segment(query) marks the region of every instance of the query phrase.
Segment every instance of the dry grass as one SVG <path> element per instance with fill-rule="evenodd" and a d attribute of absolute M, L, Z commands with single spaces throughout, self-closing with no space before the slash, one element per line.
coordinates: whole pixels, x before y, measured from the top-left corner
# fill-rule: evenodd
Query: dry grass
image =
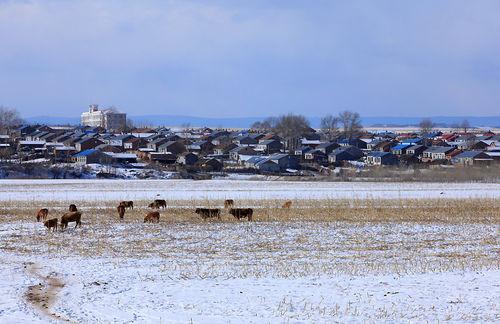
<path fill-rule="evenodd" d="M 235 207 L 254 207 L 254 221 L 260 222 L 279 221 L 320 221 L 375 222 L 464 223 L 500 224 L 500 200 L 491 198 L 481 199 L 467 198 L 463 199 L 363 199 L 352 200 L 342 199 L 323 200 L 307 199 L 295 201 L 290 209 L 280 208 L 286 200 L 238 200 Z M 205 222 L 194 212 L 196 207 L 219 208 L 223 209 L 221 222 L 238 222 L 223 207 L 223 201 L 195 200 L 167 200 L 167 209 L 160 209 L 161 217 L 161 222 L 173 223 L 178 222 L 201 223 Z M 49 218 L 62 215 L 67 209 L 69 203 L 62 201 L 46 201 L 34 204 L 39 206 L 20 206 L 19 202 L 9 201 L 1 201 L 0 206 L 0 222 L 18 220 L 32 221 L 38 208 L 49 208 Z M 77 205 L 84 215 L 84 222 L 91 223 L 115 223 L 118 219 L 116 208 L 118 201 L 101 202 L 75 201 Z M 140 222 L 148 211 L 152 210 L 146 207 L 151 201 L 135 201 L 133 210 L 127 209 L 124 222 Z"/>
<path fill-rule="evenodd" d="M 0 250 L 23 255 L 74 256 L 86 258 L 105 257 L 115 261 L 144 259 L 161 260 L 158 266 L 165 275 L 181 278 L 248 277 L 276 276 L 281 277 L 296 277 L 312 275 L 332 275 L 338 273 L 360 275 L 366 273 L 406 273 L 477 269 L 498 269 L 500 265 L 498 232 L 499 224 L 499 201 L 492 199 L 464 199 L 460 200 L 309 200 L 294 203 L 291 209 L 281 209 L 282 201 L 239 201 L 238 206 L 254 206 L 256 222 L 237 221 L 225 211 L 221 221 L 214 220 L 204 221 L 193 211 L 195 207 L 217 207 L 224 202 L 194 201 L 168 201 L 168 208 L 161 212 L 160 224 L 142 224 L 148 201 L 135 201 L 135 210 L 127 210 L 124 221 L 119 221 L 115 207 L 118 202 L 98 203 L 76 202 L 83 215 L 82 229 L 69 229 L 63 232 L 49 233 L 38 223 L 34 222 L 35 206 L 17 206 L 11 202 L 0 203 Z M 49 201 L 42 206 L 50 209 L 49 218 L 63 213 L 67 207 L 65 202 Z"/>

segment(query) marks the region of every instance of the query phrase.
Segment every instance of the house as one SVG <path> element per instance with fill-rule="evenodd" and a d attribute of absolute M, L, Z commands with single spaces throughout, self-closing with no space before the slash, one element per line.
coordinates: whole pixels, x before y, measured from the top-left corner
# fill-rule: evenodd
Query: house
<path fill-rule="evenodd" d="M 336 149 L 331 153 L 328 156 L 328 162 L 332 164 L 336 164 L 340 163 L 344 161 L 356 161 L 363 157 L 364 153 L 358 148 L 351 146 L 347 146 L 349 147 L 340 147 Z"/>
<path fill-rule="evenodd" d="M 407 145 L 421 145 L 423 142 L 423 140 L 424 139 L 416 137 L 418 138 L 410 138 L 402 139 L 400 142 L 400 144 Z"/>
<path fill-rule="evenodd" d="M 108 141 L 107 141 L 109 145 L 118 146 L 124 147 L 124 143 L 129 140 L 135 138 L 133 135 L 129 134 L 122 134 L 124 135 L 113 136 L 115 137 L 110 137 Z"/>
<path fill-rule="evenodd" d="M 147 148 L 151 149 L 155 151 L 158 151 L 159 146 L 165 143 L 169 142 L 169 140 L 163 136 L 160 136 L 148 142 L 147 147 Z"/>
<path fill-rule="evenodd" d="M 293 155 L 285 154 L 281 153 L 277 153 L 269 156 L 267 159 L 276 163 L 279 165 L 281 171 L 286 171 L 286 169 L 298 169 L 299 165 L 297 157 Z"/>
<path fill-rule="evenodd" d="M 74 162 L 78 164 L 85 164 L 102 163 L 105 161 L 109 161 L 110 159 L 108 156 L 98 150 L 94 149 L 88 149 L 83 151 L 82 151 L 73 155 L 72 158 L 73 162 Z"/>
<path fill-rule="evenodd" d="M 185 152 L 181 154 L 180 154 L 177 159 L 177 163 L 183 165 L 195 165 L 198 161 L 198 155 L 195 154 L 191 152 Z"/>
<path fill-rule="evenodd" d="M 99 145 L 104 144 L 104 142 L 100 140 L 93 137 L 86 137 L 88 138 L 83 138 L 79 140 L 78 140 L 74 143 L 74 147 L 75 147 L 77 151 L 84 151 L 89 149 L 93 149 Z"/>
<path fill-rule="evenodd" d="M 214 149 L 214 155 L 216 155 L 220 156 L 229 154 L 229 152 L 233 149 L 238 147 L 236 144 L 232 143 L 228 143 L 226 144 L 221 144 L 217 145 Z"/>
<path fill-rule="evenodd" d="M 125 150 L 131 151 L 135 151 L 139 149 L 139 148 L 143 148 L 147 147 L 148 142 L 146 139 L 138 137 L 134 137 L 128 139 L 123 142 L 123 146 Z"/>
<path fill-rule="evenodd" d="M 367 154 L 366 159 L 366 164 L 369 165 L 379 166 L 382 165 L 397 165 L 399 162 L 398 157 L 393 154 L 389 152 L 372 151 Z"/>
<path fill-rule="evenodd" d="M 186 147 L 189 151 L 201 153 L 207 153 L 212 151 L 215 146 L 215 145 L 210 142 L 212 141 L 203 140 L 201 141 L 197 141 L 193 143 L 186 146 Z"/>
<path fill-rule="evenodd" d="M 118 146 L 114 146 L 107 144 L 102 144 L 97 146 L 94 148 L 102 152 L 113 153 L 121 153 L 123 152 L 123 148 Z"/>
<path fill-rule="evenodd" d="M 280 167 L 276 162 L 266 159 L 261 161 L 256 164 L 256 167 L 260 172 L 265 173 L 279 173 L 280 171 Z"/>
<path fill-rule="evenodd" d="M 231 160 L 238 161 L 238 162 L 246 160 L 252 156 L 258 155 L 258 152 L 253 149 L 254 148 L 248 147 L 237 147 L 229 151 L 229 157 Z"/>
<path fill-rule="evenodd" d="M 489 165 L 493 162 L 493 158 L 485 152 L 479 151 L 465 151 L 453 157 L 451 160 L 453 164 L 461 165 L 465 166 L 480 165 Z"/>
<path fill-rule="evenodd" d="M 451 156 L 451 153 L 457 150 L 453 147 L 439 146 L 432 146 L 423 151 L 422 157 L 422 161 L 424 162 L 428 162 L 438 160 L 444 160 Z"/>
<path fill-rule="evenodd" d="M 233 142 L 234 143 L 241 147 L 242 146 L 256 146 L 258 143 L 258 139 L 254 138 L 255 137 L 248 136 L 242 135 L 244 136 L 240 136 L 234 139 Z"/>
<path fill-rule="evenodd" d="M 113 162 L 124 164 L 133 163 L 137 163 L 137 155 L 133 153 L 103 153 L 109 156 Z"/>
<path fill-rule="evenodd" d="M 21 151 L 31 151 L 36 149 L 45 147 L 46 142 L 44 141 L 23 140 L 22 140 L 18 142 L 18 150 Z"/>
<path fill-rule="evenodd" d="M 402 155 L 406 154 L 406 150 L 413 145 L 409 144 L 399 144 L 397 145 L 392 147 L 391 149 L 391 153 L 395 155 Z"/>
<path fill-rule="evenodd" d="M 314 149 L 309 151 L 304 154 L 304 162 L 310 163 L 327 164 L 328 162 L 328 155 L 326 154 L 322 151 L 318 149 Z"/>
<path fill-rule="evenodd" d="M 281 142 L 279 140 L 275 139 L 272 139 L 268 140 L 264 140 L 259 142 L 255 147 L 255 151 L 262 152 L 265 154 L 271 154 L 275 153 L 280 152 L 283 146 Z"/>
<path fill-rule="evenodd" d="M 312 148 L 308 146 L 302 146 L 296 149 L 295 148 L 294 154 L 299 157 L 301 158 L 299 159 L 304 159 L 306 153 L 312 150 Z"/>
<path fill-rule="evenodd" d="M 161 153 L 170 153 L 178 155 L 179 154 L 186 152 L 186 146 L 182 143 L 179 141 L 169 141 L 162 144 L 158 145 L 157 150 Z"/>
<path fill-rule="evenodd" d="M 422 154 L 427 148 L 426 146 L 422 145 L 415 145 L 408 147 L 406 150 L 406 155 L 411 156 L 420 157 Z"/>
<path fill-rule="evenodd" d="M 320 151 L 326 156 L 333 152 L 333 150 L 339 147 L 339 145 L 338 143 L 330 142 L 326 142 L 321 144 L 316 147 L 316 150 Z"/>
<path fill-rule="evenodd" d="M 77 152 L 75 147 L 67 146 L 57 146 L 53 148 L 54 160 L 57 162 L 67 162 L 71 161 L 71 157 Z"/>
<path fill-rule="evenodd" d="M 152 162 L 157 162 L 163 164 L 175 164 L 177 161 L 178 156 L 176 154 L 166 153 L 150 152 L 149 155 L 149 160 Z"/>

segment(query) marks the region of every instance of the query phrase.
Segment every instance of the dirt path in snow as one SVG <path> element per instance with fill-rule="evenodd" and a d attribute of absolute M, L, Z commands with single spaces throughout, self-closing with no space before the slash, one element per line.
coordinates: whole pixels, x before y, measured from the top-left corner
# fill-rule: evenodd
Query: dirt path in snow
<path fill-rule="evenodd" d="M 57 277 L 57 274 L 53 273 L 46 276 L 42 275 L 40 271 L 40 267 L 34 263 L 25 263 L 26 272 L 31 276 L 40 280 L 41 282 L 36 285 L 29 286 L 25 295 L 26 300 L 37 310 L 44 315 L 58 321 L 71 322 L 72 321 L 50 310 L 57 300 L 59 291 L 66 285 Z"/>

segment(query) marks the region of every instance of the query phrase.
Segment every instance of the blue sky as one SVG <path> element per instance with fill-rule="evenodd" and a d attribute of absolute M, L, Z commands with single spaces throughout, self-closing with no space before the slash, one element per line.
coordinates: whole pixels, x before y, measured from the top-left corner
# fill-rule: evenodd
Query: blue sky
<path fill-rule="evenodd" d="M 126 1 L 4 1 L 0 0 L 0 104 L 17 108 L 24 115 L 78 116 L 90 103 L 115 106 L 131 115 L 150 114 L 171 114 L 216 117 L 267 116 L 292 112 L 315 117 L 347 109 L 354 110 L 365 116 L 500 115 L 500 0 L 340 1 L 327 0 L 247 1 L 227 0 L 209 1 Z"/>

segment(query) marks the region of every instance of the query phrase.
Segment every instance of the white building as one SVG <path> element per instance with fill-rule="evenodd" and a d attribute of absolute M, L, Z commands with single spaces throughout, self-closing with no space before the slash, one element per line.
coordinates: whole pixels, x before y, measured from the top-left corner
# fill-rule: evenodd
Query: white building
<path fill-rule="evenodd" d="M 126 126 L 126 114 L 115 111 L 117 110 L 111 109 L 99 110 L 98 105 L 89 105 L 89 111 L 82 113 L 81 118 L 81 124 L 85 126 L 99 127 L 99 126 L 112 131 L 123 130 Z"/>

